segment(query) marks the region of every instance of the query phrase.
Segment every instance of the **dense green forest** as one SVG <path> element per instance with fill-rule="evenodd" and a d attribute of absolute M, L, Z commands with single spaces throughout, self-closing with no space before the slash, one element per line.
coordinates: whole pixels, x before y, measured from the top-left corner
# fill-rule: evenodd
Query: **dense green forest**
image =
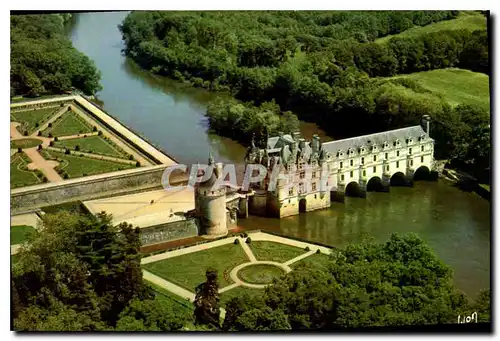
<path fill-rule="evenodd" d="M 85 216 L 75 213 L 63 212 L 45 215 L 39 231 L 30 235 L 27 244 L 23 245 L 12 266 L 11 284 L 13 328 L 18 331 L 167 331 L 192 330 L 259 331 L 293 329 L 348 328 L 456 323 L 457 316 L 476 311 L 481 322 L 490 322 L 490 291 L 481 291 L 475 299 L 468 298 L 454 286 L 451 269 L 436 257 L 433 251 L 416 235 L 392 235 L 386 243 L 376 243 L 369 240 L 334 250 L 331 256 L 322 255 L 322 262 L 304 264 L 275 282 L 258 297 L 241 296 L 226 303 L 225 320 L 220 324 L 217 318 L 208 321 L 198 317 L 206 311 L 203 306 L 207 302 L 218 309 L 220 303 L 200 292 L 201 309 L 193 310 L 185 309 L 178 303 L 166 300 L 143 280 L 140 264 L 141 257 L 139 231 L 124 223 L 114 228 L 109 215 Z M 218 282 L 211 281 L 212 292 L 217 295 Z"/>
<path fill-rule="evenodd" d="M 45 14 L 43 15 L 11 15 L 10 19 L 11 41 L 11 69 L 10 76 L 11 88 L 10 92 L 11 96 L 20 95 L 34 96 L 32 95 L 60 94 L 72 89 L 73 87 L 89 95 L 93 94 L 101 88 L 99 83 L 100 73 L 89 58 L 74 48 L 64 32 L 64 24 L 71 19 L 71 14 Z"/>
<path fill-rule="evenodd" d="M 234 112 L 240 110 L 236 102 L 225 105 L 215 104 L 209 107 L 208 114 L 212 128 L 221 133 L 248 143 L 253 133 L 264 136 L 269 120 L 269 112 L 249 108 L 273 101 L 280 108 L 274 121 L 282 120 L 279 112 L 291 111 L 301 119 L 315 122 L 334 138 L 341 138 L 398 128 L 419 123 L 422 116 L 427 114 L 433 118 L 433 137 L 436 141 L 436 158 L 452 159 L 454 164 L 470 171 L 488 181 L 489 155 L 489 136 L 483 136 L 489 123 L 489 113 L 480 108 L 466 107 L 475 112 L 481 112 L 477 118 L 479 128 L 473 132 L 463 128 L 470 123 L 464 116 L 464 106 L 456 106 L 420 86 L 416 81 L 390 78 L 396 75 L 446 68 L 457 67 L 488 74 L 488 36 L 485 30 L 454 29 L 407 37 L 396 35 L 414 27 L 456 18 L 461 14 L 457 11 L 321 11 L 238 12 L 131 12 L 120 27 L 126 45 L 125 53 L 145 69 L 215 91 L 229 91 L 249 109 L 254 111 L 247 127 L 233 125 Z M 374 40 L 392 34 L 390 39 L 382 44 Z"/>

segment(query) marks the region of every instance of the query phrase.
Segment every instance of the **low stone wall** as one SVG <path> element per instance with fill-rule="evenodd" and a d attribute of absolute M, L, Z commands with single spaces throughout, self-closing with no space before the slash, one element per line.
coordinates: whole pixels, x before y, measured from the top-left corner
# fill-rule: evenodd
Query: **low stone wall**
<path fill-rule="evenodd" d="M 188 218 L 187 220 L 183 220 L 170 223 L 163 224 L 151 227 L 141 229 L 141 241 L 143 246 L 151 245 L 165 242 L 169 241 L 198 236 L 199 232 L 199 227 L 198 222 L 196 218 Z"/>
<path fill-rule="evenodd" d="M 122 195 L 139 190 L 149 190 L 157 188 L 161 186 L 161 181 L 164 169 L 169 165 L 158 165 L 154 166 L 120 171 L 68 180 L 57 183 L 53 183 L 30 186 L 11 190 L 11 214 L 21 213 L 41 207 L 55 205 L 71 201 L 86 200 L 108 197 L 114 195 Z M 175 184 L 181 184 L 185 181 L 185 177 L 171 178 L 171 183 Z"/>

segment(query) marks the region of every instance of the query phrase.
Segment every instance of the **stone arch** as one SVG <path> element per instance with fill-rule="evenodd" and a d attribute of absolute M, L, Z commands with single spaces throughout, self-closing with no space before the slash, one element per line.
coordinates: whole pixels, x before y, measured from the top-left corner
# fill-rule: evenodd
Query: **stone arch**
<path fill-rule="evenodd" d="M 345 188 L 345 194 L 346 196 L 357 197 L 363 197 L 362 190 L 360 186 L 357 182 L 353 181 L 349 183 L 348 183 Z"/>
<path fill-rule="evenodd" d="M 303 199 L 300 199 L 299 204 L 299 212 L 306 212 L 307 204 L 307 200 L 305 198 L 301 198 Z"/>
<path fill-rule="evenodd" d="M 366 188 L 367 191 L 377 192 L 381 192 L 384 190 L 384 186 L 382 180 L 379 176 L 372 176 L 367 183 L 367 187 Z"/>
<path fill-rule="evenodd" d="M 393 174 L 390 179 L 390 185 L 393 186 L 404 186 L 405 184 L 405 177 L 404 173 L 400 172 L 397 172 Z"/>
<path fill-rule="evenodd" d="M 429 168 L 427 166 L 423 165 L 416 169 L 416 170 L 413 175 L 413 180 L 429 180 L 430 178 L 431 173 Z"/>

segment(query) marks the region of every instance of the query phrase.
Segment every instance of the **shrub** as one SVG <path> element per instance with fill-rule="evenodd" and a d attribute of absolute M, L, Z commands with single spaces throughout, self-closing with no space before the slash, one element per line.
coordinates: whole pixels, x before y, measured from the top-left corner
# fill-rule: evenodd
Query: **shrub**
<path fill-rule="evenodd" d="M 141 165 L 139 161 L 136 162 L 136 167 L 140 167 Z"/>
<path fill-rule="evenodd" d="M 93 151 L 92 150 L 88 150 L 87 153 L 92 154 Z"/>
<path fill-rule="evenodd" d="M 63 175 L 63 179 L 68 179 L 69 177 L 68 173 L 65 173 L 64 171 Z"/>
<path fill-rule="evenodd" d="M 74 151 L 79 151 L 80 150 L 80 146 L 79 145 L 75 145 L 74 149 L 76 150 Z"/>
<path fill-rule="evenodd" d="M 41 178 L 42 182 L 45 183 L 49 180 L 47 179 L 46 176 L 43 175 Z"/>
<path fill-rule="evenodd" d="M 56 137 L 55 136 L 54 141 L 58 141 L 58 137 Z"/>
<path fill-rule="evenodd" d="M 62 103 L 61 102 L 60 107 L 64 107 L 64 103 Z"/>
<path fill-rule="evenodd" d="M 50 134 L 49 132 L 48 137 L 51 138 L 53 137 L 51 132 Z"/>
<path fill-rule="evenodd" d="M 249 236 L 248 235 L 245 231 L 243 234 L 244 239 L 245 238 Z"/>
<path fill-rule="evenodd" d="M 83 136 L 84 138 L 88 136 L 86 135 L 85 133 Z"/>
<path fill-rule="evenodd" d="M 37 136 L 42 136 L 42 131 L 38 131 Z"/>
<path fill-rule="evenodd" d="M 84 173 L 81 175 L 86 176 L 87 176 L 87 173 Z"/>
<path fill-rule="evenodd" d="M 68 155 L 70 154 L 70 150 L 66 148 L 65 150 L 65 154 Z"/>
<path fill-rule="evenodd" d="M 52 127 L 52 123 L 49 123 L 48 126 L 50 129 Z"/>
<path fill-rule="evenodd" d="M 41 143 L 39 146 L 38 144 L 38 150 L 42 150 L 43 148 Z"/>
<path fill-rule="evenodd" d="M 18 149 L 18 153 L 22 153 L 22 148 L 19 147 Z"/>
<path fill-rule="evenodd" d="M 35 124 L 35 127 L 39 127 L 39 123 L 37 121 Z"/>
<path fill-rule="evenodd" d="M 84 132 L 81 130 L 80 129 L 79 134 L 82 134 Z"/>
<path fill-rule="evenodd" d="M 306 251 L 310 251 L 310 250 L 309 246 L 306 246 L 304 250 Z"/>
<path fill-rule="evenodd" d="M 98 136 L 102 136 L 102 134 L 103 134 L 101 130 L 98 131 Z"/>
<path fill-rule="evenodd" d="M 133 155 L 129 155 L 129 160 L 133 160 L 134 159 Z"/>
<path fill-rule="evenodd" d="M 49 144 L 49 146 L 54 146 L 54 141 L 50 141 Z"/>
<path fill-rule="evenodd" d="M 97 131 L 97 127 L 95 126 L 93 126 L 93 130 L 91 131 L 96 132 Z"/>
<path fill-rule="evenodd" d="M 23 133 L 24 136 L 28 136 L 28 131 L 25 130 Z"/>
<path fill-rule="evenodd" d="M 320 254 L 321 253 L 320 249 L 317 249 L 316 254 Z"/>
<path fill-rule="evenodd" d="M 235 245 L 239 245 L 240 244 L 240 240 L 239 239 L 235 239 L 234 242 Z"/>
<path fill-rule="evenodd" d="M 246 240 L 246 243 L 249 244 L 251 243 L 251 239 L 249 236 Z"/>

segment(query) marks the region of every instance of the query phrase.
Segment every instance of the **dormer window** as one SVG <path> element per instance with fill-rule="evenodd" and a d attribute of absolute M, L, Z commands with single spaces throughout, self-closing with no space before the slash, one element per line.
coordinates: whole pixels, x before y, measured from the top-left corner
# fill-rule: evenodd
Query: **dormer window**
<path fill-rule="evenodd" d="M 354 154 L 354 150 L 353 149 L 349 149 L 348 153 L 349 151 L 349 156 L 351 156 L 351 158 Z"/>
<path fill-rule="evenodd" d="M 410 137 L 409 136 L 406 140 L 407 145 L 408 144 L 412 144 L 413 143 L 413 139 Z"/>
<path fill-rule="evenodd" d="M 425 135 L 423 134 L 419 137 L 419 141 L 421 141 L 425 140 Z"/>
<path fill-rule="evenodd" d="M 366 149 L 363 145 L 362 147 L 359 148 L 359 153 L 365 153 Z"/>
<path fill-rule="evenodd" d="M 376 152 L 377 151 L 377 147 L 378 146 L 374 145 L 372 147 L 372 152 Z"/>
<path fill-rule="evenodd" d="M 386 140 L 386 142 L 384 142 L 384 149 L 385 149 L 389 148 L 389 144 Z"/>
<path fill-rule="evenodd" d="M 395 142 L 394 140 L 394 145 L 395 147 L 399 147 L 400 145 L 400 141 L 398 138 Z"/>

